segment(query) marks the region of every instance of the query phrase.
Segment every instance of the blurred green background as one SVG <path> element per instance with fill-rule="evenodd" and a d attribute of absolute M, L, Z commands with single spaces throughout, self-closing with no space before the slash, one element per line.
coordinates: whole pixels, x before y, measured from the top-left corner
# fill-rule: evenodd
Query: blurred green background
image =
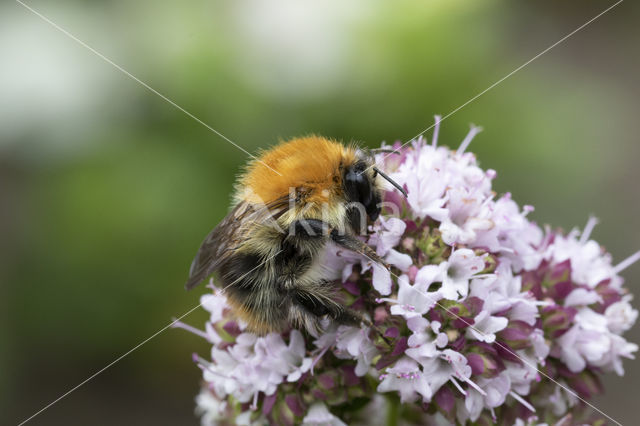
<path fill-rule="evenodd" d="M 17 424 L 197 304 L 203 287 L 187 294 L 182 287 L 190 261 L 205 234 L 226 214 L 234 177 L 248 156 L 15 2 L 0 4 L 0 280 L 0 424 Z M 447 114 L 609 6 L 613 1 L 348 1 L 243 0 L 220 2 L 95 1 L 91 2 L 30 0 L 28 4 L 250 152 L 288 138 L 313 132 L 372 146 L 410 138 L 433 123 L 433 114 Z M 497 169 L 496 191 L 511 191 L 518 202 L 536 205 L 533 219 L 568 229 L 584 225 L 590 213 L 602 219 L 593 236 L 611 251 L 616 262 L 640 248 L 640 225 L 638 115 L 640 109 L 638 4 L 628 0 L 443 122 L 440 142 L 457 148 L 472 121 L 485 129 L 471 145 L 484 167 Z M 192 412 L 201 374 L 190 360 L 192 351 L 207 354 L 208 344 L 183 330 L 167 330 L 32 420 L 31 424 L 198 424 Z M 607 394 L 594 403 L 621 423 L 635 423 L 640 366 L 630 360 L 625 378 L 606 376 Z M 640 264 L 624 272 L 629 288 L 639 294 Z M 201 327 L 206 317 L 200 309 L 184 320 Z M 639 326 L 626 336 L 639 343 Z"/>

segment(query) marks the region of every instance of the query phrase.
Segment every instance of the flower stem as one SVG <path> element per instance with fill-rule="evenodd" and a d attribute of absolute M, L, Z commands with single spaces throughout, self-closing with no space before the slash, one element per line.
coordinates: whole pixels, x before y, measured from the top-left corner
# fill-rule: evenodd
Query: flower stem
<path fill-rule="evenodd" d="M 388 404 L 387 417 L 386 426 L 397 426 L 400 415 L 400 404 L 397 398 L 389 397 L 388 400 Z"/>

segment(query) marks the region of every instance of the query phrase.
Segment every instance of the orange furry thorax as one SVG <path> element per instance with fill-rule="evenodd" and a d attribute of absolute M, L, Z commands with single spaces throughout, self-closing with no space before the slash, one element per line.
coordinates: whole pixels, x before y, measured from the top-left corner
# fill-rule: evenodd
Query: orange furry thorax
<path fill-rule="evenodd" d="M 338 142 L 317 136 L 309 136 L 282 143 L 264 152 L 260 157 L 249 164 L 245 173 L 239 180 L 240 186 L 245 188 L 245 194 L 239 194 L 245 201 L 268 203 L 289 195 L 291 188 L 304 191 L 308 202 L 327 202 L 334 197 L 342 197 L 342 170 L 356 161 L 356 149 L 352 147 L 347 147 Z"/>

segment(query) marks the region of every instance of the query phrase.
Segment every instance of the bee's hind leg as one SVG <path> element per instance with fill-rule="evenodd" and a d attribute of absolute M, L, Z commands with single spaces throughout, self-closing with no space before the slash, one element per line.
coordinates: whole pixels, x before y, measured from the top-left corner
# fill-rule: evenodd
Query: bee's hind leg
<path fill-rule="evenodd" d="M 325 282 L 319 282 L 311 288 L 297 288 L 290 290 L 289 294 L 292 299 L 292 304 L 296 305 L 304 311 L 304 313 L 313 317 L 318 321 L 322 318 L 326 316 L 337 323 L 347 325 L 358 325 L 361 323 L 370 324 L 370 321 L 360 313 L 344 306 L 333 299 L 330 291 Z M 294 322 L 307 324 L 308 320 L 300 321 L 301 318 Z M 295 316 L 301 316 L 298 311 Z"/>
<path fill-rule="evenodd" d="M 391 346 L 391 342 L 388 340 L 383 331 L 361 312 L 353 310 L 338 303 L 323 293 L 314 290 L 310 291 L 305 289 L 298 288 L 290 292 L 292 299 L 292 304 L 289 313 L 289 322 L 298 328 L 303 328 L 316 337 L 322 329 L 320 322 L 322 317 L 327 316 L 334 322 L 340 325 L 360 326 L 362 324 L 370 328 L 379 335 L 386 344 Z M 323 283 L 321 285 L 327 285 Z"/>

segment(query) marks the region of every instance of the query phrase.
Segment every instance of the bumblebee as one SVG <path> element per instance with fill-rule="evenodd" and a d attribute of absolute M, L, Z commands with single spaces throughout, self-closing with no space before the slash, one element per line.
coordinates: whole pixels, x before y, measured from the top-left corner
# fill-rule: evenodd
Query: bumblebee
<path fill-rule="evenodd" d="M 219 281 L 235 314 L 248 324 L 248 329 L 258 334 L 282 331 L 292 326 L 315 334 L 321 327 L 321 318 L 327 318 L 341 324 L 369 323 L 362 315 L 346 307 L 336 300 L 334 287 L 327 277 L 322 263 L 325 247 L 330 241 L 342 248 L 362 254 L 388 268 L 376 252 L 356 237 L 366 229 L 367 222 L 376 220 L 381 210 L 382 178 L 387 180 L 406 196 L 405 190 L 376 168 L 372 152 L 363 150 L 321 137 L 313 136 L 291 140 L 276 146 L 249 163 L 245 171 L 237 180 L 232 210 L 205 238 L 192 263 L 185 287 L 191 289 L 216 271 Z"/>

